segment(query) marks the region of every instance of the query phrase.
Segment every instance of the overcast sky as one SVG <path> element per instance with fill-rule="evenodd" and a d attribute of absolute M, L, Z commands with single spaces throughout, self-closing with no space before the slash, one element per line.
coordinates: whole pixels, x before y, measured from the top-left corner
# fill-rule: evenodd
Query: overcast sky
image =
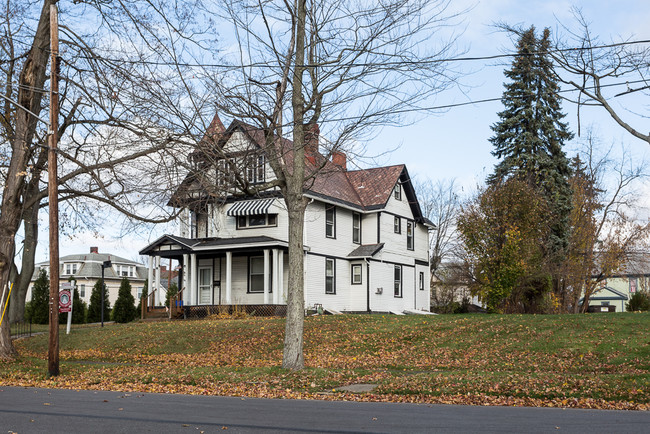
<path fill-rule="evenodd" d="M 503 108 L 500 102 L 474 104 L 442 111 L 436 115 L 426 116 L 410 126 L 383 129 L 368 146 L 368 151 L 379 154 L 383 150 L 399 147 L 397 151 L 381 157 L 380 164 L 406 164 L 411 175 L 417 179 L 456 178 L 466 192 L 471 190 L 490 173 L 495 162 L 490 153 L 492 148 L 488 140 L 491 135 L 490 125 L 497 121 L 497 113 Z M 546 0 L 452 0 L 452 7 L 458 10 L 472 8 L 463 18 L 464 31 L 460 38 L 461 49 L 467 49 L 465 56 L 479 57 L 513 52 L 513 45 L 507 35 L 497 30 L 493 24 L 499 21 L 528 27 L 533 24 L 539 30 L 549 26 L 555 34 L 561 24 L 576 27 L 571 12 L 572 6 L 581 8 L 584 16 L 591 22 L 591 32 L 600 36 L 603 42 L 622 39 L 650 40 L 650 7 L 646 0 L 602 0 L 580 1 Z M 440 95 L 430 105 L 439 106 L 500 97 L 503 91 L 503 70 L 509 66 L 509 60 L 464 62 L 461 82 L 465 85 L 464 93 L 458 88 Z M 114 254 L 132 259 L 138 259 L 137 251 L 161 234 L 162 229 L 118 239 L 113 238 L 118 229 L 106 228 L 101 239 L 90 233 L 77 233 L 73 238 L 61 236 L 60 255 L 89 252 L 89 246 L 98 246 L 101 252 Z M 602 113 L 601 109 L 581 110 L 582 127 L 593 125 L 605 143 L 626 144 L 640 159 L 645 155 L 648 144 L 633 138 Z M 44 216 L 36 261 L 47 260 L 47 224 Z M 564 111 L 574 133 L 577 127 L 576 107 L 564 102 Z M 621 107 L 632 104 L 632 99 L 620 98 Z M 647 106 L 638 106 L 638 100 L 634 110 L 647 110 Z M 568 144 L 569 154 L 576 145 Z"/>

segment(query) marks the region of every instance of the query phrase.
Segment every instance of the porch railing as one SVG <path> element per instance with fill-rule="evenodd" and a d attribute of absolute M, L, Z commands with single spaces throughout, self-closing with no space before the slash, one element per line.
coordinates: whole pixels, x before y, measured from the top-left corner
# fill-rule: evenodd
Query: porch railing
<path fill-rule="evenodd" d="M 244 305 L 198 305 L 184 306 L 185 317 L 199 319 L 221 314 L 234 316 L 238 314 L 243 314 L 253 316 L 278 316 L 282 317 L 286 316 L 286 305 L 268 305 L 264 304 Z"/>

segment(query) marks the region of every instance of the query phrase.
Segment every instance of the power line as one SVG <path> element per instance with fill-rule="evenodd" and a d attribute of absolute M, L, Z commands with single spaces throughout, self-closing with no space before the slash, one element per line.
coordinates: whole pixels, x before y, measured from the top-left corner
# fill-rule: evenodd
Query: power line
<path fill-rule="evenodd" d="M 262 62 L 241 65 L 220 63 L 197 63 L 165 61 L 156 61 L 140 59 L 123 59 L 100 55 L 92 56 L 83 56 L 76 56 L 81 59 L 103 61 L 110 63 L 117 63 L 136 64 L 158 66 L 167 66 L 213 68 L 230 68 L 234 69 L 247 68 L 277 68 L 277 66 Z M 518 53 L 507 53 L 503 54 L 469 57 L 462 57 L 415 61 L 405 61 L 381 62 L 381 66 L 389 66 L 402 65 L 415 66 L 442 63 L 483 61 L 522 56 Z M 546 52 L 532 52 L 526 55 L 563 53 L 594 50 L 612 48 L 635 45 L 650 44 L 650 40 L 636 40 L 616 43 L 599 45 L 586 47 L 573 47 L 544 51 Z M 307 64 L 306 68 L 316 67 L 323 68 L 330 67 L 335 68 L 339 65 Z M 377 63 L 355 63 L 354 66 L 363 67 L 377 65 Z"/>

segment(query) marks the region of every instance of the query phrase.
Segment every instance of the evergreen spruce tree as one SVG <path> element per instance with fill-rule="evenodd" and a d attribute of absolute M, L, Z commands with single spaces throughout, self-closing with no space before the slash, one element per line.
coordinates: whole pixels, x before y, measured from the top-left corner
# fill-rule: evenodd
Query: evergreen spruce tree
<path fill-rule="evenodd" d="M 495 134 L 490 140 L 494 147 L 493 155 L 502 160 L 496 165 L 494 173 L 488 180 L 491 184 L 513 177 L 524 179 L 536 188 L 546 199 L 552 212 L 551 232 L 547 244 L 553 262 L 558 262 L 568 244 L 569 230 L 569 216 L 571 209 L 571 190 L 568 182 L 571 172 L 568 158 L 563 150 L 564 143 L 574 137 L 563 120 L 565 116 L 561 111 L 558 83 L 548 53 L 551 44 L 549 28 L 544 30 L 541 38 L 536 38 L 535 27 L 531 28 L 522 33 L 517 45 L 517 54 L 510 69 L 504 73 L 508 79 L 502 99 L 505 109 L 498 114 L 500 121 L 491 127 Z"/>
<path fill-rule="evenodd" d="M 45 270 L 41 269 L 39 275 L 32 288 L 32 293 L 29 311 L 29 318 L 32 323 L 37 324 L 47 324 L 49 321 L 49 312 L 48 308 L 49 302 L 49 280 Z"/>
<path fill-rule="evenodd" d="M 81 299 L 78 288 L 75 288 L 73 296 L 73 300 L 72 323 L 75 324 L 81 324 L 85 323 L 87 307 L 86 303 Z"/>
<path fill-rule="evenodd" d="M 87 322 L 92 323 L 101 321 L 101 285 L 102 281 L 98 280 L 94 286 L 91 294 L 90 301 L 87 314 Z M 105 290 L 104 305 L 104 321 L 108 321 L 110 318 L 110 307 L 108 289 Z"/>
<path fill-rule="evenodd" d="M 133 321 L 137 316 L 135 301 L 131 291 L 132 290 L 130 282 L 125 278 L 123 278 L 119 289 L 118 296 L 112 312 L 112 318 L 114 322 L 124 323 Z"/>
<path fill-rule="evenodd" d="M 171 283 L 171 285 L 170 283 L 166 292 L 165 307 L 170 307 L 170 299 L 178 294 L 178 287 L 176 283 Z"/>
<path fill-rule="evenodd" d="M 527 312 L 541 305 L 551 287 L 555 290 L 561 285 L 559 271 L 566 256 L 570 237 L 571 189 L 569 181 L 571 174 L 570 165 L 562 146 L 574 137 L 563 120 L 565 115 L 561 110 L 558 81 L 548 52 L 551 47 L 549 28 L 544 30 L 540 39 L 536 36 L 535 27 L 521 33 L 517 46 L 517 52 L 511 68 L 504 73 L 510 81 L 506 83 L 502 99 L 505 109 L 498 114 L 499 120 L 492 128 L 494 135 L 490 140 L 494 147 L 493 155 L 500 159 L 488 181 L 489 185 L 496 186 L 512 178 L 524 180 L 546 200 L 550 215 L 547 223 L 550 230 L 545 239 L 537 241 L 545 248 L 546 276 L 541 276 L 519 291 L 520 301 Z"/>

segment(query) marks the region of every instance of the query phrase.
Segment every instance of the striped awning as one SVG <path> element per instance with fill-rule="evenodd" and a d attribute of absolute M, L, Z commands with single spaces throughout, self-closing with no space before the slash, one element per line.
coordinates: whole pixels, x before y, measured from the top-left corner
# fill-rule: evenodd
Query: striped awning
<path fill-rule="evenodd" d="M 268 198 L 266 199 L 261 199 L 241 201 L 235 203 L 228 209 L 227 214 L 229 216 L 237 216 L 256 215 L 267 214 L 269 209 L 274 202 L 275 198 Z"/>

